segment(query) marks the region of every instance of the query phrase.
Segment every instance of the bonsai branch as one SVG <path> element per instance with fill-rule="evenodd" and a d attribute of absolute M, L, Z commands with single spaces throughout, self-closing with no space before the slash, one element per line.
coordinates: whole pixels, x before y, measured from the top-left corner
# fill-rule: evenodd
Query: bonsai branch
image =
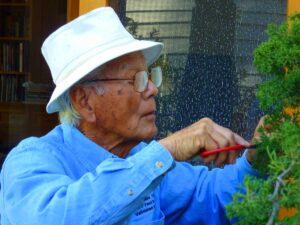
<path fill-rule="evenodd" d="M 288 168 L 283 171 L 277 178 L 274 191 L 271 197 L 269 198 L 271 199 L 273 203 L 272 212 L 266 225 L 273 225 L 276 217 L 277 217 L 278 212 L 279 208 L 279 201 L 278 199 L 279 191 L 282 185 L 285 185 L 285 183 L 283 180 L 283 179 L 292 169 L 295 163 L 294 159 L 290 164 Z"/>

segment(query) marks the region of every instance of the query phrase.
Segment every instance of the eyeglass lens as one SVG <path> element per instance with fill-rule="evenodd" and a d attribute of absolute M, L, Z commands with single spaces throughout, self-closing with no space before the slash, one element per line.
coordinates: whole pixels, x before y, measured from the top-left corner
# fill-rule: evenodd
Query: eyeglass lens
<path fill-rule="evenodd" d="M 134 86 L 135 90 L 139 92 L 143 92 L 147 87 L 149 79 L 148 77 L 148 73 L 145 71 L 139 71 L 135 76 Z M 160 67 L 154 67 L 156 68 L 152 68 L 151 71 L 150 78 L 153 83 L 156 87 L 159 87 L 161 85 L 162 81 L 162 71 Z"/>
<path fill-rule="evenodd" d="M 146 89 L 148 82 L 148 75 L 146 71 L 142 71 L 138 72 L 135 76 L 134 87 L 137 92 L 142 92 Z"/>
<path fill-rule="evenodd" d="M 152 68 L 151 71 L 151 80 L 157 88 L 158 87 L 161 85 L 162 81 L 162 72 L 161 67 L 154 67 L 156 68 Z"/>

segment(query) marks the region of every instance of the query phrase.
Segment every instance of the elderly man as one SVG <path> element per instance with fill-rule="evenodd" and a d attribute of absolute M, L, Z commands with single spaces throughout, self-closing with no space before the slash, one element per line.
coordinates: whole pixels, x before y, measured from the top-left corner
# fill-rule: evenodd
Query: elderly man
<path fill-rule="evenodd" d="M 214 169 L 210 171 L 204 166 L 194 167 L 187 163 L 179 162 L 189 159 L 202 151 L 238 144 L 249 145 L 245 140 L 236 134 L 206 118 L 161 140 L 151 140 L 157 132 L 155 121 L 156 104 L 154 99 L 158 92 L 162 74 L 160 68 L 153 68 L 149 73 L 148 68 L 159 56 L 162 49 L 162 43 L 135 40 L 124 28 L 112 8 L 106 7 L 90 12 L 63 26 L 47 38 L 42 47 L 43 54 L 50 68 L 56 87 L 47 106 L 48 113 L 59 112 L 61 124 L 41 138 L 32 137 L 24 140 L 10 152 L 3 166 L 1 176 L 1 193 L 0 204 L 2 225 L 60 225 L 123 224 L 180 224 L 184 225 L 199 224 L 228 224 L 224 207 L 239 188 L 245 175 L 256 175 L 248 161 L 253 157 L 247 152 L 234 164 L 228 165 L 223 169 Z M 216 154 L 205 158 L 206 163 L 215 160 L 216 164 L 235 163 L 236 152 Z"/>

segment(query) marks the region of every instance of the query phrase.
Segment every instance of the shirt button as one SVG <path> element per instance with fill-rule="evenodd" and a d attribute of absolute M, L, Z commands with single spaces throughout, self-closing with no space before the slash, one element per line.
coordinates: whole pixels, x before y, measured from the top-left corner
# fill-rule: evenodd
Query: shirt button
<path fill-rule="evenodd" d="M 131 189 L 128 190 L 128 195 L 131 196 L 134 194 L 133 190 Z"/>
<path fill-rule="evenodd" d="M 163 167 L 163 163 L 161 161 L 157 161 L 155 164 L 157 168 L 162 168 Z"/>

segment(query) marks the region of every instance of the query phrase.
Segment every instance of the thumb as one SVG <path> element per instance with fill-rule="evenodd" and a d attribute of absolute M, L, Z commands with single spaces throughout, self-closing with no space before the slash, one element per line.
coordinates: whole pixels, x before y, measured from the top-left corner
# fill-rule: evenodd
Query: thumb
<path fill-rule="evenodd" d="M 250 147 L 250 143 L 240 136 L 238 134 L 234 133 L 234 138 L 237 144 L 240 144 L 247 147 Z"/>

